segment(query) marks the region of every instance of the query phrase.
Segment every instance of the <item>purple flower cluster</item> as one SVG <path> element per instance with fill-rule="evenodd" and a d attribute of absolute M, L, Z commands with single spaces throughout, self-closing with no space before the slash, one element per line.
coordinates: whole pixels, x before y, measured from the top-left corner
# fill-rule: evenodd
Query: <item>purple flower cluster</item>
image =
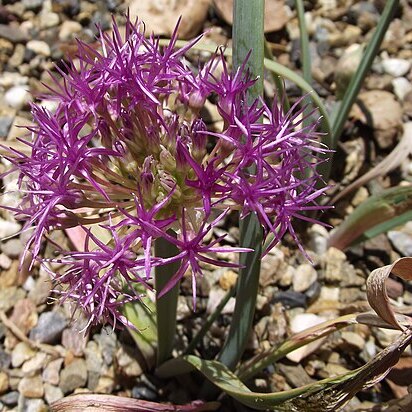
<path fill-rule="evenodd" d="M 77 251 L 62 250 L 60 261 L 65 264 L 65 271 L 51 274 L 62 286 L 63 298 L 70 297 L 88 314 L 91 323 L 119 320 L 127 324 L 119 309 L 123 303 L 140 298 L 136 285 L 150 288 L 152 267 L 180 261 L 180 268 L 161 294 L 166 293 L 189 271 L 195 290 L 196 278 L 202 275 L 201 262 L 222 266 L 235 266 L 216 258 L 216 253 L 231 251 L 243 252 L 247 249 L 222 247 L 221 238 L 207 242 L 210 231 L 232 210 L 238 210 L 242 218 L 252 212 L 257 214 L 265 235 L 273 234 L 272 248 L 287 231 L 298 241 L 292 225 L 292 218 L 309 219 L 301 212 L 320 208 L 315 201 L 325 190 L 315 188 L 320 178 L 315 169 L 325 150 L 318 142 L 317 123 L 302 127 L 302 111 L 296 106 L 285 114 L 278 100 L 271 107 L 259 100 L 248 106 L 246 95 L 253 82 L 243 68 L 231 74 L 222 55 L 218 53 L 195 74 L 183 57 L 198 39 L 181 49 L 176 49 L 176 32 L 167 47 L 161 47 L 155 37 L 145 38 L 141 23 L 134 24 L 127 18 L 124 36 L 114 23 L 112 36 L 100 32 L 100 50 L 79 41 L 77 58 L 59 70 L 62 80 L 55 80 L 49 97 L 58 101 L 55 113 L 33 104 L 32 112 L 36 126 L 32 128 L 31 155 L 13 151 L 8 158 L 20 173 L 19 183 L 25 194 L 20 207 L 14 210 L 17 217 L 26 221 L 26 228 L 35 227 L 27 246 L 34 258 L 50 264 L 40 257 L 42 241 L 52 230 L 81 227 L 85 235 L 84 249 Z M 200 114 L 205 101 L 213 97 L 222 120 L 222 128 L 219 132 L 208 130 Z M 162 237 L 180 250 L 176 256 L 166 259 L 153 256 L 153 243 Z"/>

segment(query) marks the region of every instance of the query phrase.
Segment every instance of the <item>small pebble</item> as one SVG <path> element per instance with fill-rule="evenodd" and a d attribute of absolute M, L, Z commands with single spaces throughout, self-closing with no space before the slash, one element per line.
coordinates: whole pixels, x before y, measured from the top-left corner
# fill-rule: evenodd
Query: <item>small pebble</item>
<path fill-rule="evenodd" d="M 68 328 L 63 331 L 62 338 L 62 345 L 67 349 L 75 356 L 79 357 L 83 355 L 85 347 L 86 347 L 87 339 L 83 333 L 78 330 L 74 328 Z"/>
<path fill-rule="evenodd" d="M 60 22 L 60 18 L 58 14 L 53 12 L 46 11 L 42 11 L 40 14 L 40 28 L 44 29 L 48 29 L 57 26 Z"/>
<path fill-rule="evenodd" d="M 64 397 L 63 391 L 58 387 L 47 383 L 44 386 L 45 397 L 46 401 L 49 405 L 58 400 Z"/>
<path fill-rule="evenodd" d="M 19 342 L 15 347 L 12 352 L 11 357 L 11 363 L 14 369 L 15 368 L 20 367 L 24 362 L 32 358 L 36 353 L 36 351 L 31 348 L 26 342 Z"/>
<path fill-rule="evenodd" d="M 44 391 L 43 384 L 41 379 L 39 375 L 32 377 L 23 377 L 18 385 L 18 390 L 24 397 L 29 398 L 40 398 L 44 395 Z"/>
<path fill-rule="evenodd" d="M 64 21 L 61 26 L 59 32 L 58 37 L 60 41 L 66 41 L 71 40 L 82 31 L 82 27 L 80 23 L 73 21 Z"/>
<path fill-rule="evenodd" d="M 6 237 L 13 235 L 17 233 L 21 230 L 21 225 L 16 222 L 7 221 L 2 219 L 0 219 L 0 239 L 4 239 Z"/>
<path fill-rule="evenodd" d="M 141 399 L 151 401 L 155 401 L 158 397 L 159 396 L 155 392 L 143 385 L 137 385 L 132 388 L 132 397 L 137 399 Z"/>
<path fill-rule="evenodd" d="M 15 25 L 10 25 L 0 24 L 0 39 L 5 39 L 13 43 L 22 43 L 28 40 L 28 37 L 26 33 L 17 26 Z"/>
<path fill-rule="evenodd" d="M 7 373 L 2 371 L 0 371 L 0 395 L 4 394 L 8 389 L 9 387 L 9 378 Z"/>
<path fill-rule="evenodd" d="M 276 292 L 274 297 L 273 302 L 279 302 L 283 304 L 286 308 L 299 308 L 297 307 L 303 308 L 301 307 L 306 308 L 307 304 L 307 297 L 303 294 L 298 292 L 292 291 L 278 291 L 280 292 Z"/>
<path fill-rule="evenodd" d="M 41 8 L 43 4 L 44 0 L 22 0 L 22 2 L 26 10 L 36 10 Z"/>
<path fill-rule="evenodd" d="M 411 62 L 403 59 L 394 58 L 390 58 L 382 61 L 382 66 L 385 72 L 390 75 L 396 77 L 400 77 L 406 75 L 409 71 L 411 67 Z"/>
<path fill-rule="evenodd" d="M 19 400 L 19 403 L 18 410 L 24 412 L 47 412 L 48 410 L 43 400 L 41 399 L 26 399 L 22 396 Z"/>
<path fill-rule="evenodd" d="M 36 55 L 40 55 L 45 57 L 49 57 L 51 53 L 50 47 L 46 42 L 38 40 L 30 40 L 26 45 L 26 49 L 33 51 Z"/>
<path fill-rule="evenodd" d="M 9 407 L 13 407 L 13 406 L 17 405 L 19 396 L 19 392 L 17 391 L 11 391 L 0 397 L 0 399 L 3 404 Z"/>
<path fill-rule="evenodd" d="M 43 352 L 38 352 L 34 357 L 25 362 L 22 366 L 22 372 L 27 376 L 31 376 L 36 373 L 40 371 L 44 366 L 46 364 L 47 354 Z"/>
<path fill-rule="evenodd" d="M 4 96 L 4 100 L 7 105 L 15 109 L 19 110 L 23 108 L 30 100 L 30 94 L 27 89 L 27 86 L 14 86 L 7 91 Z"/>
<path fill-rule="evenodd" d="M 0 245 L 3 253 L 12 258 L 19 258 L 22 254 L 24 250 L 25 245 L 23 243 L 20 238 L 14 238 L 9 240 L 8 240 Z"/>
<path fill-rule="evenodd" d="M 293 290 L 296 292 L 305 292 L 317 279 L 317 272 L 311 264 L 305 263 L 306 264 L 299 265 L 296 270 L 294 274 L 293 281 Z"/>
<path fill-rule="evenodd" d="M 395 78 L 392 80 L 392 84 L 394 91 L 394 92 L 399 101 L 403 101 L 405 97 L 412 89 L 412 85 L 409 80 L 404 77 L 397 77 L 399 78 Z"/>
<path fill-rule="evenodd" d="M 63 363 L 63 359 L 62 360 L 61 358 L 50 361 L 44 369 L 42 373 L 42 377 L 43 381 L 52 385 L 58 385 L 60 379 L 60 375 L 59 375 L 61 367 Z"/>
<path fill-rule="evenodd" d="M 350 347 L 355 348 L 359 351 L 363 350 L 363 349 L 365 345 L 365 340 L 357 333 L 349 331 L 344 331 L 341 333 L 341 337 L 346 344 L 345 349 L 352 348 Z"/>
<path fill-rule="evenodd" d="M 87 371 L 86 362 L 82 359 L 76 359 L 71 363 L 64 368 L 62 370 L 60 374 L 60 382 L 59 386 L 65 395 L 73 391 L 78 388 L 85 387 L 87 380 Z"/>
<path fill-rule="evenodd" d="M 37 342 L 46 343 L 56 343 L 60 339 L 61 335 L 67 324 L 67 319 L 58 311 L 51 311 L 49 312 L 43 312 L 39 317 L 38 323 L 36 327 L 31 330 L 29 338 Z"/>
<path fill-rule="evenodd" d="M 411 256 L 412 254 L 412 237 L 409 233 L 405 233 L 401 231 L 389 231 L 387 235 L 394 247 L 404 256 Z"/>

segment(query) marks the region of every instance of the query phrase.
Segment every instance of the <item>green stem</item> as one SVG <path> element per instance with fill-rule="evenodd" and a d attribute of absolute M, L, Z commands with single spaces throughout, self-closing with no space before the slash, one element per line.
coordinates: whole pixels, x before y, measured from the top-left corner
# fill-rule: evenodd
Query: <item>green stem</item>
<path fill-rule="evenodd" d="M 242 267 L 239 272 L 236 295 L 236 302 L 232 321 L 227 339 L 218 358 L 223 363 L 231 369 L 234 369 L 243 354 L 252 326 L 258 290 L 263 236 L 262 229 L 256 214 L 252 213 L 240 221 L 240 246 L 252 248 L 253 252 L 241 254 L 240 261 Z M 248 61 L 248 68 L 253 76 L 258 79 L 254 86 L 248 93 L 248 103 L 263 95 L 264 58 L 264 0 L 235 0 L 234 5 L 233 44 L 233 64 L 235 69 L 241 66 L 250 50 L 251 55 Z"/>
<path fill-rule="evenodd" d="M 299 26 L 300 34 L 301 56 L 302 65 L 303 77 L 310 85 L 312 83 L 311 64 L 309 37 L 306 25 L 305 18 L 303 0 L 295 0 Z"/>
<path fill-rule="evenodd" d="M 214 311 L 215 312 L 211 313 L 199 331 L 191 341 L 187 348 L 184 352 L 184 355 L 188 355 L 192 353 L 195 349 L 198 344 L 203 338 L 209 330 L 211 326 L 215 321 L 221 313 L 223 309 L 231 298 L 235 295 L 235 287 L 232 287 L 225 295 Z"/>
<path fill-rule="evenodd" d="M 156 299 L 157 325 L 157 340 L 158 344 L 157 361 L 158 366 L 171 357 L 176 331 L 176 325 L 177 305 L 180 282 L 178 282 L 169 292 L 161 297 Z M 156 267 L 155 274 L 155 288 L 158 293 L 163 289 L 179 268 L 179 262 L 174 262 L 167 265 Z M 165 258 L 174 256 L 178 254 L 178 250 L 176 246 L 164 239 L 160 238 L 155 241 L 155 255 L 160 258 Z"/>
<path fill-rule="evenodd" d="M 235 368 L 243 353 L 250 334 L 255 310 L 259 281 L 260 266 L 262 249 L 262 228 L 255 214 L 250 214 L 240 222 L 241 237 L 240 242 L 242 247 L 254 248 L 254 251 L 249 253 L 243 253 L 240 258 L 240 264 L 244 267 L 240 270 L 237 284 L 236 303 L 228 337 L 220 354 L 218 360 L 223 363 L 231 369 Z"/>
<path fill-rule="evenodd" d="M 342 133 L 343 129 L 351 108 L 357 97 L 367 73 L 372 65 L 374 58 L 378 53 L 382 42 L 396 9 L 399 5 L 399 0 L 388 0 L 372 38 L 368 45 L 362 58 L 356 73 L 352 78 L 349 84 L 346 92 L 341 103 L 332 120 L 332 126 L 333 144 L 332 149 L 335 149 L 338 141 Z"/>
<path fill-rule="evenodd" d="M 310 50 L 309 37 L 306 25 L 305 18 L 305 14 L 303 2 L 302 0 L 296 0 L 295 2 L 297 11 L 300 34 L 300 44 L 303 78 L 307 83 L 312 84 L 311 61 Z M 312 111 L 311 100 L 307 95 L 303 102 L 305 108 L 303 114 L 305 117 Z M 303 123 L 303 127 L 309 126 L 311 122 L 311 118 L 306 118 Z"/>

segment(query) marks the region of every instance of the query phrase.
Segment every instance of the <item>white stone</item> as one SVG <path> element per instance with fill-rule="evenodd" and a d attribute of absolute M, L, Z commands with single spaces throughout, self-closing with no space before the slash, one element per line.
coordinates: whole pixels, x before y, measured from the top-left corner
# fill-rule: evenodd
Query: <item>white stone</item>
<path fill-rule="evenodd" d="M 3 239 L 9 236 L 16 234 L 21 230 L 21 226 L 16 222 L 8 221 L 1 219 L 0 220 L 0 239 Z"/>
<path fill-rule="evenodd" d="M 296 292 L 305 292 L 317 279 L 317 272 L 311 264 L 305 263 L 306 264 L 299 265 L 296 270 L 294 274 L 293 281 L 293 290 Z"/>
<path fill-rule="evenodd" d="M 30 94 L 28 90 L 27 91 L 27 86 L 14 86 L 7 91 L 4 96 L 4 100 L 7 105 L 18 110 L 20 109 L 30 101 Z"/>
<path fill-rule="evenodd" d="M 392 87 L 393 85 L 394 92 L 399 101 L 403 101 L 405 96 L 412 90 L 412 86 L 410 82 L 404 77 L 397 77 L 399 78 L 394 78 L 392 81 Z"/>
<path fill-rule="evenodd" d="M 77 33 L 79 33 L 82 29 L 82 27 L 80 23 L 73 21 L 71 21 L 67 20 L 69 21 L 64 21 L 61 26 L 60 31 L 58 36 L 60 41 L 67 41 L 73 39 Z"/>
<path fill-rule="evenodd" d="M 290 328 L 292 333 L 298 333 L 304 330 L 317 325 L 327 320 L 320 316 L 314 314 L 308 313 L 303 313 L 295 316 L 291 321 Z M 317 349 L 323 342 L 324 338 L 310 343 L 299 348 L 293 351 L 286 355 L 287 358 L 292 361 L 298 363 L 304 358 Z"/>
<path fill-rule="evenodd" d="M 23 76 L 20 74 L 16 72 L 5 72 L 0 75 L 0 87 L 9 88 L 13 86 L 17 86 L 24 85 L 28 83 L 28 78 L 27 76 Z"/>
<path fill-rule="evenodd" d="M 57 26 L 60 22 L 60 18 L 58 14 L 53 12 L 43 10 L 40 14 L 40 27 L 44 29 L 51 28 Z"/>
<path fill-rule="evenodd" d="M 31 41 L 27 42 L 26 47 L 27 49 L 33 51 L 35 54 L 47 57 L 49 57 L 51 53 L 50 47 L 46 42 L 39 40 L 29 40 Z"/>
<path fill-rule="evenodd" d="M 406 75 L 409 71 L 411 67 L 411 62 L 407 60 L 395 58 L 389 58 L 382 61 L 382 66 L 384 71 L 388 74 L 395 77 L 400 77 Z"/>
<path fill-rule="evenodd" d="M 43 107 L 52 113 L 55 112 L 58 106 L 58 101 L 49 99 L 44 99 L 38 104 Z"/>

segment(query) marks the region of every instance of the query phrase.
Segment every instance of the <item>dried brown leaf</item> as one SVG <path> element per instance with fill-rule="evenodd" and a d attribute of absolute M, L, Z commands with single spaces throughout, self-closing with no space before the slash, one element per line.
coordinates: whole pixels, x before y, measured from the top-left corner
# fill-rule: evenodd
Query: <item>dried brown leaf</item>
<path fill-rule="evenodd" d="M 107 411 L 114 412 L 118 411 L 121 412 L 183 412 L 185 411 L 190 412 L 215 411 L 221 405 L 217 402 L 212 402 L 206 403 L 202 401 L 195 401 L 189 404 L 183 405 L 179 405 L 163 404 L 147 401 L 111 395 L 82 394 L 67 397 L 53 403 L 51 406 L 51 412 L 82 412 L 86 411 L 93 412 Z"/>
<path fill-rule="evenodd" d="M 399 322 L 389 299 L 386 288 L 386 280 L 389 276 L 392 273 L 404 280 L 412 280 L 412 257 L 406 257 L 399 259 L 392 264 L 373 270 L 367 280 L 367 297 L 370 305 L 383 320 L 391 325 L 395 328 L 404 331 L 408 328 Z M 412 326 L 412 318 L 408 317 L 402 318 L 409 323 L 409 326 Z"/>

